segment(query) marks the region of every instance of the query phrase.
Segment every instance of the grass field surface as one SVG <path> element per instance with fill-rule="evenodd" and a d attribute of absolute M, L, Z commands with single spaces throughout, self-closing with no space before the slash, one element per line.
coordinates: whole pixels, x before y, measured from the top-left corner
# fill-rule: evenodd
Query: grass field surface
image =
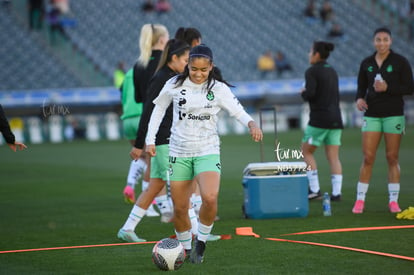
<path fill-rule="evenodd" d="M 399 259 L 391 257 L 305 244 L 273 241 L 265 238 L 275 238 L 329 244 L 406 256 L 414 257 L 414 232 L 413 228 L 281 236 L 285 234 L 316 230 L 365 227 L 414 225 L 414 220 L 399 220 L 388 211 L 387 170 L 383 142 L 378 152 L 372 180 L 367 196 L 365 213 L 355 216 L 351 211 L 356 195 L 356 185 L 362 157 L 361 150 L 361 135 L 359 129 L 344 129 L 341 152 L 344 177 L 342 202 L 332 202 L 332 217 L 323 217 L 321 201 L 310 201 L 308 217 L 260 220 L 244 219 L 240 210 L 243 202 L 242 173 L 247 164 L 260 161 L 259 145 L 251 141 L 248 136 L 222 136 L 222 177 L 219 201 L 219 219 L 213 229 L 213 234 L 232 234 L 232 239 L 208 243 L 204 263 L 200 265 L 185 263 L 177 273 L 186 274 L 405 274 L 414 274 L 414 261 Z M 115 236 L 129 214 L 131 206 L 124 203 L 122 195 L 130 160 L 128 155 L 130 148 L 126 141 L 106 142 L 95 142 L 77 141 L 72 143 L 31 145 L 26 151 L 14 153 L 5 146 L 0 146 L 0 251 L 122 243 Z M 136 244 L 6 253 L 0 253 L 0 274 L 151 274 L 159 271 L 151 261 L 152 244 Z M 414 205 L 414 129 L 410 127 L 403 139 L 400 153 L 401 179 L 400 208 L 405 209 Z M 145 218 L 137 228 L 137 234 L 150 241 L 156 241 L 173 234 L 173 224 L 160 224 L 159 218 Z M 322 149 L 316 154 L 322 191 L 331 192 L 329 169 Z M 299 129 L 279 134 L 280 147 L 293 150 L 299 149 L 302 133 Z M 275 161 L 273 136 L 269 134 L 265 136 L 264 148 L 266 161 Z M 261 238 L 235 235 L 235 227 L 250 226 Z"/>

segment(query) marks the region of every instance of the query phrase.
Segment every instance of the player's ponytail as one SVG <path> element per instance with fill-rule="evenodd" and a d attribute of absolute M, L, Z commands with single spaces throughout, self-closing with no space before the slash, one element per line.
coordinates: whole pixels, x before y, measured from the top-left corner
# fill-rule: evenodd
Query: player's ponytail
<path fill-rule="evenodd" d="M 318 53 L 320 54 L 320 58 L 324 60 L 328 59 L 330 52 L 334 50 L 334 44 L 329 42 L 321 41 L 315 41 L 313 44 L 313 53 L 319 52 Z"/>
<path fill-rule="evenodd" d="M 141 29 L 140 37 L 139 41 L 140 55 L 138 59 L 138 63 L 144 67 L 148 65 L 151 55 L 152 51 L 152 47 L 157 43 L 161 36 L 164 36 L 168 34 L 168 30 L 164 25 L 158 24 L 145 24 Z"/>

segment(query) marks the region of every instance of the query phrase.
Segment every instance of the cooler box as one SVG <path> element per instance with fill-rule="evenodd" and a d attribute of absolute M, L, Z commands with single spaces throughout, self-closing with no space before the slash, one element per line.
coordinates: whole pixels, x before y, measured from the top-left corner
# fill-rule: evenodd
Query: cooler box
<path fill-rule="evenodd" d="M 309 211 L 308 192 L 308 182 L 306 174 L 307 168 L 306 163 L 302 162 L 266 162 L 262 163 L 251 163 L 244 169 L 242 182 L 244 191 L 244 198 L 243 211 L 246 218 L 259 219 L 275 218 L 298 217 L 303 217 L 307 216 Z"/>

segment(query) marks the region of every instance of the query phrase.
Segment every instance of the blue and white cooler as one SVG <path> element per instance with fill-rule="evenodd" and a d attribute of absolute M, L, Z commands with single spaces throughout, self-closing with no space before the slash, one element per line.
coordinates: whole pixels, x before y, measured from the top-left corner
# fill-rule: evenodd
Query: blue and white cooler
<path fill-rule="evenodd" d="M 294 217 L 303 217 L 307 216 L 309 211 L 308 192 L 308 182 L 306 174 L 307 166 L 305 162 L 264 162 L 262 163 L 251 163 L 247 165 L 243 172 L 243 178 L 242 182 L 244 191 L 244 196 L 243 211 L 246 218 L 259 219 L 281 218 Z"/>

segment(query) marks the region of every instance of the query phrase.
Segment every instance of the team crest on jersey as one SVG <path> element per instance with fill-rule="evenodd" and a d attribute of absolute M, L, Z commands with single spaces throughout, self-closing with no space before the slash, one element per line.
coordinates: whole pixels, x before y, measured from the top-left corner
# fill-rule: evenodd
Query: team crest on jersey
<path fill-rule="evenodd" d="M 214 100 L 214 96 L 215 98 L 213 91 L 210 90 L 210 92 L 209 90 L 206 96 L 207 100 L 211 101 Z"/>
<path fill-rule="evenodd" d="M 373 66 L 370 66 L 367 68 L 368 72 L 373 72 Z"/>

